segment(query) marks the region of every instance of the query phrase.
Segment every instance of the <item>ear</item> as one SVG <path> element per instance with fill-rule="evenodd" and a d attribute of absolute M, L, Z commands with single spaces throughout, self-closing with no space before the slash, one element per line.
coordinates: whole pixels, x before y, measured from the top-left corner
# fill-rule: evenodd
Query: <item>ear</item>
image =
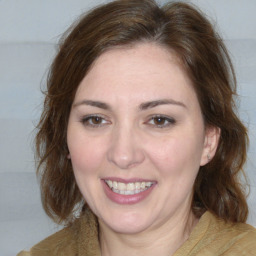
<path fill-rule="evenodd" d="M 212 126 L 208 126 L 210 127 L 206 127 L 205 136 L 204 146 L 201 159 L 200 166 L 206 165 L 207 163 L 211 161 L 215 154 L 217 149 L 221 131 L 219 127 Z"/>

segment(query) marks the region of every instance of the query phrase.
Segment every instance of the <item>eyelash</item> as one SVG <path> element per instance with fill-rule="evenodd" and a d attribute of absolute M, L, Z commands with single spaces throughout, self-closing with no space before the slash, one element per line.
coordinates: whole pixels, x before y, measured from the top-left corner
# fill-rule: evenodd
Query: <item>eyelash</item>
<path fill-rule="evenodd" d="M 166 128 L 176 123 L 176 120 L 172 118 L 166 116 L 160 115 L 155 115 L 151 117 L 150 118 L 149 120 L 144 123 L 154 127 L 155 128 Z M 110 123 L 110 122 L 106 120 L 103 116 L 95 114 L 91 114 L 93 115 L 89 115 L 82 118 L 81 121 L 83 124 L 83 125 L 94 128 L 98 128 L 106 125 Z M 157 119 L 159 119 L 157 120 L 164 123 L 162 124 L 156 124 Z M 99 123 L 93 123 L 93 119 L 97 121 L 97 118 Z M 155 123 L 150 123 L 153 122 Z"/>
<path fill-rule="evenodd" d="M 81 122 L 86 126 L 96 128 L 101 127 L 107 124 L 108 123 L 109 123 L 103 116 L 95 114 L 91 114 L 93 115 L 89 115 L 82 118 Z M 98 123 L 92 123 L 94 118 L 96 121 L 97 117 L 100 123 L 96 124 Z M 101 122 L 105 121 L 104 122 L 104 123 Z"/>
<path fill-rule="evenodd" d="M 147 123 L 148 123 L 151 125 L 156 127 L 157 128 L 166 128 L 170 126 L 175 124 L 176 122 L 176 120 L 172 118 L 166 116 L 160 115 L 154 115 L 156 116 L 152 116 Z M 159 119 L 165 123 L 161 124 L 156 124 L 156 123 L 150 124 L 151 121 L 154 122 L 158 120 L 156 119 Z"/>

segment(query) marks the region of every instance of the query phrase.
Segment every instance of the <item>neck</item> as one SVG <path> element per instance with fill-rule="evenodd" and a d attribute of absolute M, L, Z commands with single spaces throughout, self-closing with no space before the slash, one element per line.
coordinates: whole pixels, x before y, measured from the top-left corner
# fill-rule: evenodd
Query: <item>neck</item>
<path fill-rule="evenodd" d="M 190 234 L 198 221 L 191 211 L 183 216 L 179 216 L 179 218 L 172 218 L 172 221 L 165 222 L 164 224 L 135 234 L 123 234 L 117 233 L 109 228 L 109 227 L 100 221 L 99 220 L 100 228 L 100 241 L 102 256 L 124 256 L 137 255 L 135 256 L 145 255 L 149 256 L 154 255 L 169 256 L 173 255 L 178 248 L 187 240 Z"/>

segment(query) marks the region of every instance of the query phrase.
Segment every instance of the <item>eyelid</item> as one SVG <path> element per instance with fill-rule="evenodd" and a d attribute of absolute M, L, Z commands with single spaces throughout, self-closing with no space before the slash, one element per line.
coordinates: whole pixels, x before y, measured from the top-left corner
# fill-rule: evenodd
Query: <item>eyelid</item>
<path fill-rule="evenodd" d="M 170 126 L 175 124 L 176 122 L 176 120 L 172 117 L 161 114 L 157 114 L 150 116 L 146 122 L 148 124 L 156 128 L 166 128 Z M 165 122 L 165 124 L 161 125 L 153 124 L 149 123 L 152 121 L 155 121 L 153 120 L 158 118 L 160 118 L 164 120 Z M 167 120 L 167 124 L 166 122 Z"/>
<path fill-rule="evenodd" d="M 100 114 L 91 114 L 87 115 L 81 117 L 81 122 L 84 126 L 89 127 L 96 128 L 101 127 L 107 125 L 111 123 L 104 115 Z M 96 124 L 89 123 L 89 121 L 93 118 L 97 118 L 97 117 L 104 121 L 104 123 Z"/>

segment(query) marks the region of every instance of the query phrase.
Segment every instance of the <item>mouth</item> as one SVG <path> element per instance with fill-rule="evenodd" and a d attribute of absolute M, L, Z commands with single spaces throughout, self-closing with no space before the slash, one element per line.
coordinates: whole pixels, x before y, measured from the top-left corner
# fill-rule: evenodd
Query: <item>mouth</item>
<path fill-rule="evenodd" d="M 104 180 L 104 181 L 107 185 L 114 193 L 122 195 L 133 195 L 138 194 L 142 192 L 147 190 L 155 184 L 156 182 L 147 181 L 137 182 L 139 181 L 135 182 L 123 183 L 124 182 L 115 181 L 107 179 L 108 180 Z"/>

